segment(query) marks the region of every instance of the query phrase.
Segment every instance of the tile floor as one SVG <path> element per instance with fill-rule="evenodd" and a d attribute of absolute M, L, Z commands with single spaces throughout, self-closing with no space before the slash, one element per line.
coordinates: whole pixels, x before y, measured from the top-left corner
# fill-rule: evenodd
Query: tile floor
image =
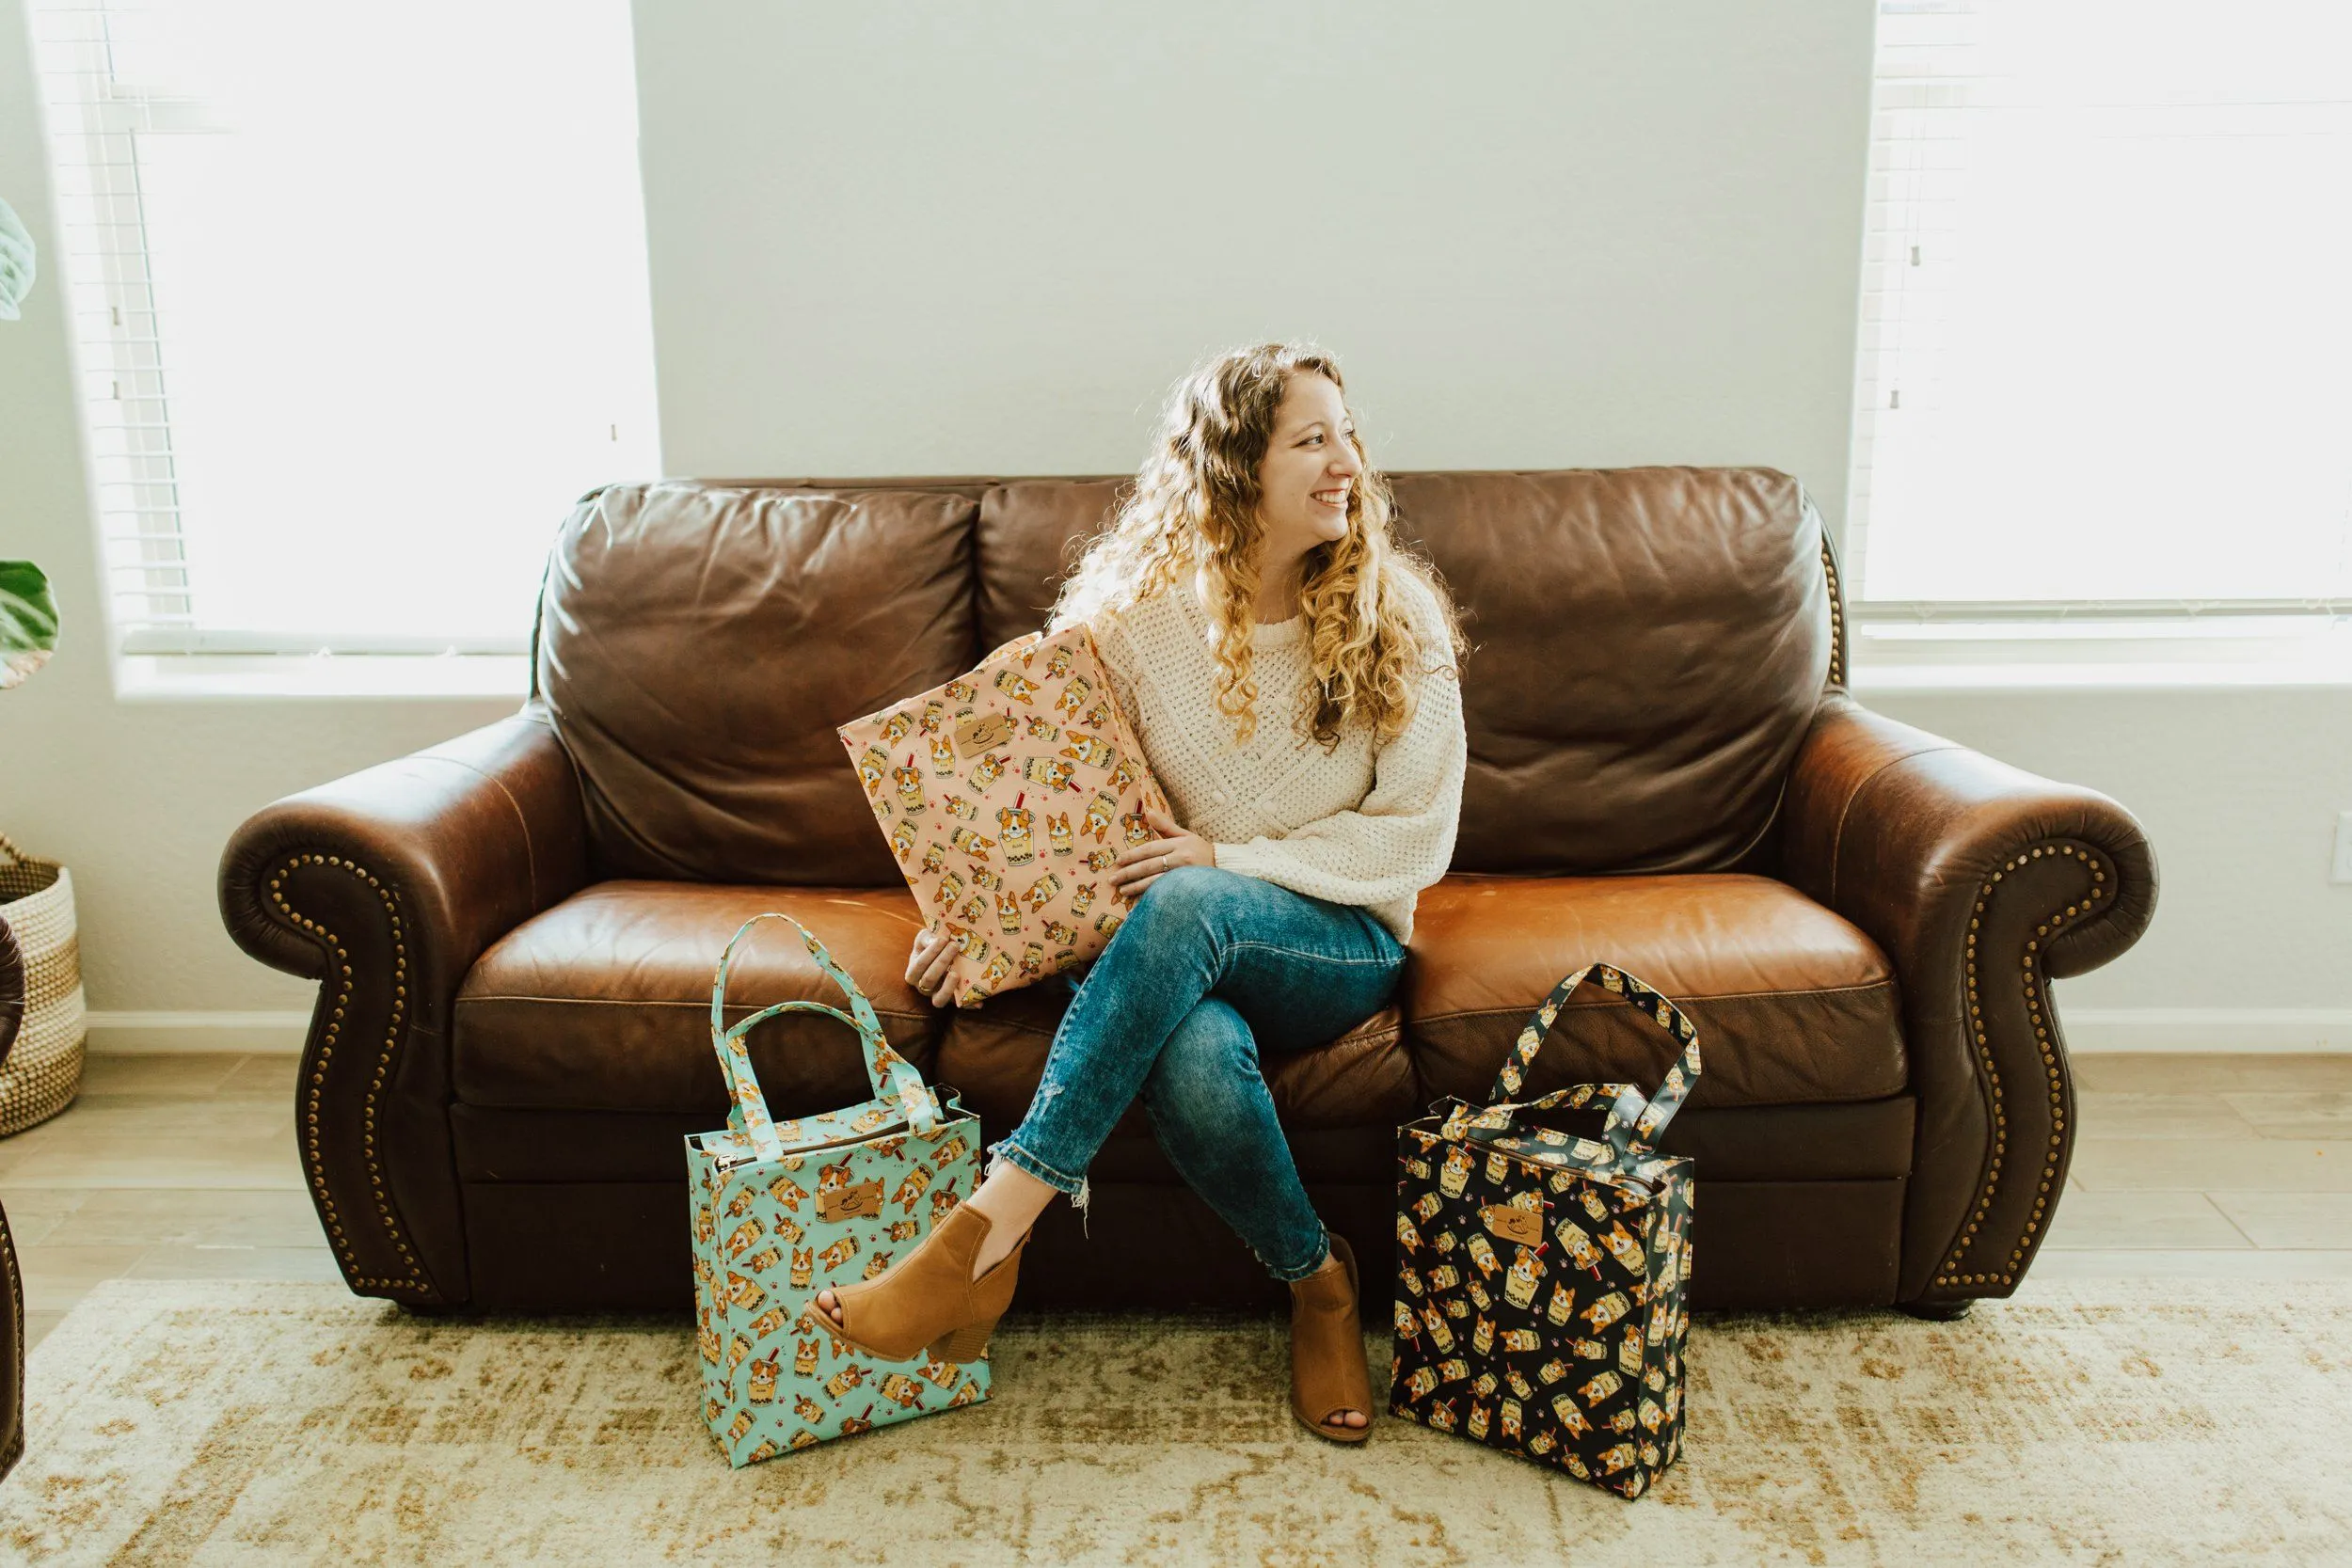
<path fill-rule="evenodd" d="M 91 1056 L 79 1100 L 53 1120 L 0 1143 L 0 1188 L 24 1272 L 29 1338 L 36 1343 L 87 1291 L 105 1278 L 339 1279 L 304 1187 L 291 1127 L 297 1058 L 290 1054 Z M 2082 1129 L 2065 1195 L 2031 1278 L 2136 1275 L 2352 1276 L 2352 1055 L 2114 1055 L 2076 1057 Z"/>

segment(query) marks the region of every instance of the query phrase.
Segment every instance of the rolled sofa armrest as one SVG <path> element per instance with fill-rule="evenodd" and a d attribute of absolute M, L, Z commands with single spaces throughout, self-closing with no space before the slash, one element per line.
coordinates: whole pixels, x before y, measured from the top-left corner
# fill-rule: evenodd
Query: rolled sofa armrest
<path fill-rule="evenodd" d="M 1887 953 L 1901 984 L 1911 1085 L 1918 1102 L 1917 1139 L 1906 1200 L 1899 1301 L 1926 1306 L 2010 1293 L 2040 1246 L 2065 1180 L 2075 1126 L 2072 1075 L 2047 982 L 2099 967 L 2127 949 L 2150 923 L 2158 886 L 2153 851 L 2137 820 L 2116 801 L 2093 790 L 2046 780 L 1872 712 L 1837 689 L 1826 694 L 1790 771 L 1783 832 L 1783 868 L 1789 882 L 1857 925 Z"/>
<path fill-rule="evenodd" d="M 218 868 L 218 902 L 231 939 L 267 965 L 322 981 L 296 1084 L 296 1134 L 310 1196 L 350 1289 L 423 1307 L 460 1305 L 469 1296 L 458 1185 L 449 1130 L 449 1031 L 453 1002 L 466 974 L 485 948 L 521 923 L 580 888 L 587 877 L 582 801 L 575 768 L 536 703 L 514 716 L 412 754 L 284 798 L 250 816 L 230 837 Z"/>

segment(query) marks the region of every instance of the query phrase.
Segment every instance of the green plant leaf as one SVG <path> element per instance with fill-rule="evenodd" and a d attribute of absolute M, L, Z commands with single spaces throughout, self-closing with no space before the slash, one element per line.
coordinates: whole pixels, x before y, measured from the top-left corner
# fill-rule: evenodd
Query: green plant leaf
<path fill-rule="evenodd" d="M 0 560 L 0 690 L 17 686 L 46 662 L 57 644 L 58 615 L 47 578 L 39 567 L 29 561 Z"/>

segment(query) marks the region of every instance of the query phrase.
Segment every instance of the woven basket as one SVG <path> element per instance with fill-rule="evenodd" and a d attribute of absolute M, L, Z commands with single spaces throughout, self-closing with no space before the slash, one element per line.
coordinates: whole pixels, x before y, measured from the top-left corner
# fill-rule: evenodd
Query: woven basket
<path fill-rule="evenodd" d="M 80 977 L 77 928 L 70 873 L 57 863 L 25 855 L 0 833 L 0 920 L 8 921 L 22 950 L 26 982 L 23 1029 L 0 1073 L 0 1137 L 22 1132 L 66 1109 L 77 1094 L 83 1074 L 86 1044 L 86 999 Z"/>

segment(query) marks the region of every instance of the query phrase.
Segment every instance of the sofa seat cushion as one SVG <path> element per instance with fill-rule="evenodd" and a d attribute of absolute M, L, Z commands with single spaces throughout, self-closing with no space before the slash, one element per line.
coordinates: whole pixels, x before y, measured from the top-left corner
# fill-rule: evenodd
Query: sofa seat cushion
<path fill-rule="evenodd" d="M 1688 1103 L 1698 1108 L 1875 1101 L 1904 1092 L 1907 1076 L 1897 981 L 1885 955 L 1857 927 L 1782 881 L 1731 873 L 1565 879 L 1454 874 L 1421 894 L 1403 991 L 1407 1033 L 1426 1093 L 1484 1103 L 1503 1058 L 1531 1012 L 1569 971 L 1597 960 L 1611 961 L 1676 1001 L 1700 1033 L 1704 1071 Z M 1667 1034 L 1598 990 L 1580 988 L 1539 1053 L 1524 1098 L 1574 1082 L 1634 1082 L 1646 1091 L 1660 1081 L 1674 1053 Z"/>
<path fill-rule="evenodd" d="M 452 1049 L 454 1098 L 475 1106 L 702 1114 L 709 1130 L 723 1125 L 730 1104 L 710 1038 L 709 1002 L 715 969 L 727 942 L 747 918 L 775 910 L 800 920 L 865 990 L 891 1043 L 930 1078 L 935 1056 L 936 1011 L 904 982 L 905 967 L 920 918 L 906 888 L 792 888 L 625 879 L 595 883 L 515 928 L 480 956 L 455 1000 Z M 871 1097 L 855 1029 L 827 1015 L 800 1011 L 771 1017 L 750 1032 L 750 1056 L 775 1116 L 797 1116 L 861 1102 Z M 746 933 L 730 966 L 725 1017 L 730 1025 L 774 1002 L 802 998 L 846 1008 L 846 1001 L 787 924 L 771 921 Z"/>
<path fill-rule="evenodd" d="M 957 1089 L 965 1106 L 978 1113 L 990 1142 L 1009 1133 L 1025 1116 L 1041 1077 L 1048 1049 L 1071 994 L 1064 976 L 993 997 L 975 1008 L 950 1010 L 945 1022 L 937 1060 L 937 1080 Z M 1383 1008 L 1338 1039 L 1302 1051 L 1262 1055 L 1261 1062 L 1279 1117 L 1287 1130 L 1299 1131 L 1400 1122 L 1414 1114 L 1414 1074 L 1402 1041 L 1400 1011 L 1393 1005 Z M 1113 1137 L 1152 1137 L 1148 1115 L 1138 1100 L 1123 1114 Z"/>

